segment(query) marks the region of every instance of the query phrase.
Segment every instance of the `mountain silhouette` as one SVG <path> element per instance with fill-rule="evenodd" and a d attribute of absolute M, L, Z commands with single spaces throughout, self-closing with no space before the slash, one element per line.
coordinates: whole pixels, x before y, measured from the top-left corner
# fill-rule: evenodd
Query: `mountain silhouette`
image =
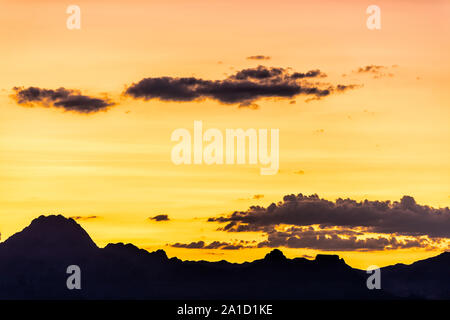
<path fill-rule="evenodd" d="M 29 254 L 38 256 L 49 254 L 54 255 L 55 253 L 60 254 L 64 253 L 69 248 L 72 253 L 83 253 L 98 248 L 85 230 L 77 223 L 72 219 L 68 219 L 60 215 L 57 216 L 53 215 L 51 216 L 41 216 L 33 220 L 30 225 L 20 232 L 13 235 L 0 245 L 0 248 L 10 251 L 11 254 L 21 254 L 25 251 Z"/>
<path fill-rule="evenodd" d="M 409 299 L 450 299 L 450 252 L 408 265 L 399 264 L 381 269 L 382 290 L 369 290 L 366 285 L 367 272 L 349 267 L 338 255 L 317 255 L 315 260 L 300 258 L 289 259 L 277 248 L 261 259 L 240 264 L 227 262 L 183 261 L 177 258 L 168 258 L 163 250 L 148 252 L 131 244 L 115 243 L 100 249 L 81 226 L 72 219 L 60 216 L 42 216 L 32 221 L 30 225 L 0 244 L 0 299 L 209 299 Z M 71 275 L 66 272 L 68 265 L 78 265 L 81 271 L 81 289 L 68 290 L 66 280 Z"/>

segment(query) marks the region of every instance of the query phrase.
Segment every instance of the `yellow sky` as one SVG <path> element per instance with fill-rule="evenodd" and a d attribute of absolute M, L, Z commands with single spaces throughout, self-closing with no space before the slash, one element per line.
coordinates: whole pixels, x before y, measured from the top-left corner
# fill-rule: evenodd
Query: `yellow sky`
<path fill-rule="evenodd" d="M 317 194 L 331 201 L 339 197 L 361 200 L 398 200 L 404 195 L 413 196 L 418 203 L 438 207 L 450 206 L 450 90 L 450 5 L 445 1 L 376 1 L 381 8 L 382 30 L 370 31 L 365 25 L 367 1 L 75 1 L 81 8 L 81 30 L 67 30 L 66 3 L 59 1 L 2 1 L 0 12 L 0 71 L 0 231 L 3 239 L 20 230 L 38 215 L 60 213 L 66 216 L 97 216 L 101 218 L 79 222 L 100 246 L 113 242 L 130 242 L 149 249 L 164 248 L 170 256 L 194 259 L 243 261 L 262 257 L 270 249 L 220 250 L 192 250 L 167 247 L 166 243 L 199 241 L 264 240 L 261 234 L 233 234 L 215 231 L 217 224 L 205 222 L 206 218 L 245 209 L 254 204 L 266 206 L 279 201 L 287 194 Z M 121 96 L 125 87 L 146 77 L 173 76 L 193 76 L 206 79 L 222 79 L 238 70 L 259 65 L 290 68 L 301 73 L 317 68 L 328 74 L 327 82 L 364 85 L 360 88 L 306 103 L 303 96 L 297 97 L 296 104 L 289 104 L 289 99 L 258 100 L 259 110 L 221 104 L 212 100 L 182 103 L 134 100 Z M 171 132 L 178 128 L 193 129 L 193 120 L 202 120 L 206 128 L 280 128 L 280 172 L 272 176 L 259 175 L 259 166 L 175 166 L 171 161 Z M 107 112 L 82 115 L 50 108 L 28 108 L 19 106 L 9 97 L 14 86 L 80 89 L 84 95 L 107 96 L 119 104 Z M 338 252 L 353 266 L 383 265 L 395 262 L 411 262 L 437 253 L 418 250 L 399 250 L 390 252 Z M 394 76 L 374 79 L 369 75 L 351 72 L 365 65 L 387 65 Z M 316 255 L 317 250 L 283 249 L 288 256 Z M 157 223 L 146 219 L 157 214 L 168 214 L 173 221 Z M 257 54 L 271 56 L 268 61 L 253 61 L 245 58 Z M 256 194 L 265 195 L 260 199 L 251 199 Z"/>

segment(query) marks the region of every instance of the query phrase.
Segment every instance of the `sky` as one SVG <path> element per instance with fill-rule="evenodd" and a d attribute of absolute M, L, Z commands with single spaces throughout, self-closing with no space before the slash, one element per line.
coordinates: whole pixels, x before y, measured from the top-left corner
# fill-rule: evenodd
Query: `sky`
<path fill-rule="evenodd" d="M 0 60 L 0 241 L 21 230 L 39 215 L 58 214 L 76 218 L 100 247 L 112 242 L 129 242 L 148 250 L 164 249 L 168 254 L 182 259 L 243 262 L 261 258 L 274 247 L 279 248 L 289 257 L 313 257 L 318 253 L 340 254 L 349 265 L 360 268 L 401 262 L 408 263 L 446 251 L 450 237 L 450 130 L 450 3 L 446 1 L 271 1 L 201 1 L 51 1 L 0 0 Z M 230 128 L 279 129 L 279 173 L 261 176 L 259 165 L 175 165 L 171 159 L 171 132 L 182 127 L 193 133 L 194 121 L 202 121 L 204 129 L 215 128 L 223 132 Z M 380 7 L 381 30 L 370 30 L 366 25 L 368 5 Z M 81 29 L 67 29 L 68 5 L 80 6 Z"/>

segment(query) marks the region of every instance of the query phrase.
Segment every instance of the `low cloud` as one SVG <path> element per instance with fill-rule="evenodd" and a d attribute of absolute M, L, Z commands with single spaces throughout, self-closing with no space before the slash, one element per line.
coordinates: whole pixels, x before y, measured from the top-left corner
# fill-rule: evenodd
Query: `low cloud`
<path fill-rule="evenodd" d="M 194 77 L 184 78 L 166 77 L 146 78 L 130 86 L 125 90 L 124 95 L 137 99 L 142 99 L 146 100 L 157 99 L 164 101 L 174 101 L 178 102 L 199 101 L 205 99 L 212 99 L 225 104 L 236 104 L 246 107 L 256 107 L 255 101 L 264 98 L 285 98 L 290 99 L 299 95 L 303 95 L 312 99 L 319 99 L 337 93 L 356 88 L 356 85 L 331 85 L 323 83 L 310 83 L 302 80 L 306 79 L 327 77 L 319 70 L 313 70 L 303 73 L 295 72 L 282 68 L 260 66 L 253 68 L 243 69 L 222 80 L 206 80 Z"/>
<path fill-rule="evenodd" d="M 231 250 L 238 250 L 244 248 L 244 245 L 240 244 L 233 244 L 225 242 L 216 241 L 210 242 L 212 243 L 207 244 L 203 241 L 196 241 L 198 242 L 193 242 L 185 244 L 183 243 L 179 243 L 171 244 L 170 246 L 179 248 L 194 249 L 212 249 Z"/>
<path fill-rule="evenodd" d="M 20 87 L 13 87 L 14 94 L 11 97 L 20 105 L 32 107 L 39 106 L 49 108 L 57 108 L 73 112 L 84 114 L 89 114 L 109 110 L 107 109 L 115 104 L 108 99 L 98 98 L 83 95 L 77 90 L 66 89 L 61 87 L 61 88 L 55 90 L 51 89 L 44 89 L 36 87 L 30 87 L 26 88 Z"/>
<path fill-rule="evenodd" d="M 293 227 L 285 231 L 269 231 L 267 240 L 259 243 L 258 248 L 267 247 L 273 248 L 281 246 L 291 248 L 313 249 L 327 251 L 364 251 L 387 250 L 415 248 L 425 248 L 429 249 L 434 246 L 434 241 L 424 237 L 418 237 L 402 239 L 394 236 L 371 236 L 363 238 L 357 238 L 365 233 L 355 232 L 348 230 L 315 230 L 313 229 Z"/>

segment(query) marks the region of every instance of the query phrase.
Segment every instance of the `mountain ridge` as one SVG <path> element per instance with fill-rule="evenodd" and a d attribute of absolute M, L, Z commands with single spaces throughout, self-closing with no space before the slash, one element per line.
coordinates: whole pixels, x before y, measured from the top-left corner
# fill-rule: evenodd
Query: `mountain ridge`
<path fill-rule="evenodd" d="M 33 220 L 29 225 L 0 244 L 0 299 L 7 299 L 406 299 L 410 297 L 428 299 L 450 299 L 450 275 L 450 252 L 445 252 L 432 258 L 421 260 L 409 265 L 394 265 L 381 268 L 383 290 L 368 290 L 366 284 L 367 272 L 350 267 L 340 256 L 318 254 L 314 260 L 303 258 L 287 259 L 281 250 L 274 249 L 262 259 L 241 263 L 232 263 L 224 260 L 217 262 L 181 260 L 175 257 L 169 259 L 163 249 L 151 252 L 131 244 L 111 243 L 102 248 L 98 247 L 88 234 L 74 219 L 57 216 L 41 216 Z M 83 290 L 68 290 L 66 286 L 66 267 L 73 264 L 79 265 L 82 272 Z"/>

